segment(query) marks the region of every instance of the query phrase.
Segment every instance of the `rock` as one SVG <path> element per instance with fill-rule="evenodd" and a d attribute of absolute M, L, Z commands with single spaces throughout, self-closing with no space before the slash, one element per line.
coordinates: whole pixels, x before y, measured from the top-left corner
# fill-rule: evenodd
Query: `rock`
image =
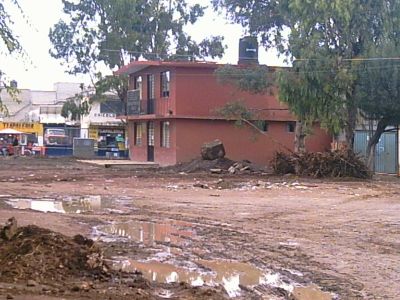
<path fill-rule="evenodd" d="M 1 235 L 1 236 L 7 240 L 9 240 L 16 234 L 17 230 L 17 220 L 13 217 L 9 219 L 5 225 L 2 230 Z"/>
<path fill-rule="evenodd" d="M 220 158 L 224 158 L 226 153 L 223 144 L 220 140 L 215 140 L 215 141 L 208 143 L 206 143 L 202 146 L 201 151 L 201 155 L 204 161 L 205 160 L 214 160 Z"/>
<path fill-rule="evenodd" d="M 27 286 L 30 287 L 34 287 L 38 285 L 36 281 L 31 279 L 27 281 Z"/>
<path fill-rule="evenodd" d="M 77 285 L 76 285 L 72 287 L 71 290 L 72 292 L 76 292 L 80 291 L 80 287 Z"/>
<path fill-rule="evenodd" d="M 11 294 L 7 294 L 6 299 L 14 299 L 14 298 Z"/>
<path fill-rule="evenodd" d="M 93 284 L 86 282 L 82 282 L 82 284 L 80 286 L 80 290 L 85 291 L 89 291 L 92 287 Z"/>
<path fill-rule="evenodd" d="M 210 169 L 210 172 L 213 174 L 221 174 L 222 173 L 222 169 Z"/>
<path fill-rule="evenodd" d="M 204 189 L 209 189 L 209 186 L 207 184 L 203 184 L 198 182 L 192 185 L 195 187 L 201 188 Z"/>
<path fill-rule="evenodd" d="M 229 173 L 234 174 L 236 173 L 236 168 L 233 166 L 231 166 L 228 170 Z"/>

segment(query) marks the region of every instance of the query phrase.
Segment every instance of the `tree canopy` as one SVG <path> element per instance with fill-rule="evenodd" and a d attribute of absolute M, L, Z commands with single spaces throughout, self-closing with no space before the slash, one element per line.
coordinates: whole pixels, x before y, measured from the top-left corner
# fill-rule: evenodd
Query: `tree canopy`
<path fill-rule="evenodd" d="M 333 133 L 344 131 L 347 144 L 352 148 L 357 115 L 360 111 L 372 118 L 379 118 L 376 113 L 380 109 L 372 109 L 372 103 L 381 103 L 393 97 L 379 98 L 392 91 L 397 82 L 390 72 L 386 72 L 383 61 L 371 62 L 370 57 L 399 57 L 399 53 L 377 51 L 391 44 L 392 50 L 398 49 L 397 42 L 400 35 L 400 0 L 341 0 L 329 1 L 321 0 L 309 1 L 287 0 L 256 0 L 252 1 L 234 0 L 213 0 L 214 7 L 219 10 L 225 10 L 232 21 L 242 24 L 250 34 L 258 35 L 266 48 L 275 46 L 281 55 L 285 55 L 293 67 L 282 71 L 278 76 L 280 99 L 288 105 L 301 121 L 319 121 Z M 367 86 L 374 78 L 378 79 L 373 82 L 386 81 L 391 87 L 390 91 L 377 92 L 387 86 L 374 84 L 368 87 L 377 89 L 375 94 L 365 92 Z M 399 102 L 386 103 L 391 106 Z"/>
<path fill-rule="evenodd" d="M 0 2 L 0 55 L 9 55 L 13 53 L 20 52 L 22 51 L 22 47 L 19 41 L 12 28 L 13 21 L 10 15 L 7 11 L 4 2 Z M 0 91 L 5 88 L 12 98 L 17 101 L 17 97 L 18 91 L 15 87 L 9 85 L 6 78 L 6 74 L 0 69 Z M 3 103 L 0 95 L 0 113 L 8 113 L 7 108 Z M 22 13 L 22 10 L 17 0 L 10 0 L 10 4 L 12 4 L 18 8 Z"/>
<path fill-rule="evenodd" d="M 96 91 L 95 96 L 98 100 L 102 93 L 108 91 L 115 92 L 121 100 L 126 102 L 128 85 L 128 76 L 104 76 L 96 71 L 99 66 L 105 66 L 111 69 L 119 68 L 133 60 L 144 59 L 183 60 L 190 60 L 207 56 L 214 57 L 221 57 L 225 49 L 222 43 L 224 39 L 220 36 L 208 37 L 197 44 L 185 31 L 185 26 L 194 23 L 203 16 L 205 8 L 198 4 L 190 5 L 184 0 L 85 0 L 73 1 L 63 0 L 65 14 L 69 17 L 69 21 L 60 20 L 50 31 L 49 36 L 53 46 L 50 53 L 53 57 L 61 60 L 70 74 L 91 74 Z"/>
<path fill-rule="evenodd" d="M 9 54 L 17 51 L 21 51 L 22 48 L 17 37 L 11 28 L 13 23 L 10 15 L 6 10 L 4 3 L 0 2 L 0 53 L 4 55 L 4 50 Z M 21 11 L 21 9 L 17 0 L 11 0 L 11 3 L 18 7 Z"/>

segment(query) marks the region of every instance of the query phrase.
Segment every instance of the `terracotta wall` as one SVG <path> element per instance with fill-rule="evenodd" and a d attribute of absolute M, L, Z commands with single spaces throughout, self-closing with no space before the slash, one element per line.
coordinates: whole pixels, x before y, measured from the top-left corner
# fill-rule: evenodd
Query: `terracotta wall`
<path fill-rule="evenodd" d="M 147 75 L 152 74 L 154 75 L 155 83 L 154 91 L 155 101 L 155 109 L 157 115 L 170 115 L 175 112 L 176 86 L 176 73 L 174 68 L 159 67 L 152 67 L 143 70 L 137 73 L 130 75 L 129 86 L 130 90 L 134 88 L 134 78 L 137 76 L 142 76 L 142 108 L 145 108 L 148 98 L 148 86 Z M 169 97 L 161 97 L 161 73 L 166 71 L 170 71 L 170 93 Z"/>
<path fill-rule="evenodd" d="M 161 147 L 161 120 L 154 120 L 155 130 L 155 136 L 154 153 L 155 162 L 161 165 L 173 165 L 177 163 L 176 156 L 176 127 L 174 121 L 170 121 L 170 148 Z M 142 145 L 138 146 L 134 145 L 134 122 L 129 122 L 128 131 L 129 136 L 130 158 L 131 160 L 143 162 L 147 161 L 147 127 L 146 125 L 142 140 Z M 141 122 L 147 124 L 146 120 Z"/>
<path fill-rule="evenodd" d="M 142 76 L 143 102 L 144 107 L 148 98 L 147 91 L 147 74 L 155 74 L 155 92 L 156 114 L 163 116 L 193 116 L 204 117 L 217 115 L 215 111 L 229 102 L 239 100 L 244 101 L 249 108 L 260 109 L 259 113 L 264 118 L 271 120 L 296 120 L 288 111 L 286 106 L 282 104 L 276 99 L 277 95 L 277 91 L 273 89 L 268 93 L 261 95 L 237 91 L 239 90 L 233 86 L 220 84 L 214 74 L 215 69 L 207 67 L 194 67 L 190 68 L 184 67 L 171 68 L 161 67 L 150 67 L 130 76 L 130 88 L 133 90 L 134 76 Z M 166 71 L 171 71 L 170 94 L 169 98 L 160 98 L 160 92 L 161 88 L 160 73 Z"/>
<path fill-rule="evenodd" d="M 200 156 L 200 149 L 203 143 L 211 141 L 215 139 L 219 139 L 224 143 L 228 158 L 235 160 L 242 160 L 246 159 L 261 164 L 268 164 L 277 150 L 284 150 L 283 145 L 293 150 L 294 133 L 287 132 L 287 122 L 269 122 L 268 136 L 260 135 L 253 129 L 247 126 L 242 128 L 235 127 L 232 122 L 222 121 L 180 120 L 177 120 L 177 160 L 180 162 L 189 161 L 194 158 Z M 308 138 L 306 142 L 307 148 L 311 151 L 322 151 L 329 148 L 331 140 L 329 136 L 323 131 L 316 129 L 314 135 Z"/>
<path fill-rule="evenodd" d="M 277 94 L 276 90 L 271 90 L 272 94 L 268 93 L 261 95 L 238 91 L 234 86 L 220 84 L 214 74 L 215 69 L 203 68 L 176 68 L 176 111 L 178 115 L 197 116 L 203 116 L 216 115 L 215 110 L 225 105 L 226 103 L 239 100 L 244 101 L 249 108 L 258 109 L 262 109 L 261 113 L 269 119 L 280 120 L 294 120 L 294 118 L 288 111 L 286 106 L 280 103 L 276 98 Z"/>

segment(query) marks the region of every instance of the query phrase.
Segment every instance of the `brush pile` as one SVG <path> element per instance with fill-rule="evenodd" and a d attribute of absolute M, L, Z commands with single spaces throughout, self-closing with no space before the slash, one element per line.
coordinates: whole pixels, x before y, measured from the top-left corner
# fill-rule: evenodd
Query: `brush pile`
<path fill-rule="evenodd" d="M 371 177 L 371 174 L 364 162 L 351 150 L 347 149 L 341 149 L 343 150 L 330 151 L 332 152 L 304 153 L 299 154 L 291 153 L 277 152 L 272 162 L 272 164 L 275 174 L 281 175 L 288 174 L 294 174 L 300 176 L 307 176 L 316 178 L 335 177 L 346 177 L 366 179 Z"/>

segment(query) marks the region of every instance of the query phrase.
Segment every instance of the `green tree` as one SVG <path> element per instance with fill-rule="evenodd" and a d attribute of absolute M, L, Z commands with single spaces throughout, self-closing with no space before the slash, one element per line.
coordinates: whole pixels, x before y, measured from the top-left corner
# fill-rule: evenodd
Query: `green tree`
<path fill-rule="evenodd" d="M 365 60 L 358 63 L 358 71 L 356 91 L 356 100 L 364 120 L 372 121 L 374 129 L 368 141 L 367 150 L 367 165 L 372 170 L 375 154 L 375 148 L 380 139 L 382 134 L 386 131 L 389 126 L 397 127 L 400 123 L 400 60 L 384 59 L 388 58 L 399 57 L 400 53 L 397 43 L 390 46 L 383 46 L 371 53 L 371 56 L 382 58 L 382 59 Z"/>
<path fill-rule="evenodd" d="M 0 4 L 0 42 L 1 40 L 0 47 L 0 52 L 4 53 L 3 52 L 5 47 L 7 53 L 11 53 L 23 50 L 22 49 L 17 37 L 11 28 L 13 23 L 11 17 L 7 11 L 4 5 L 3 0 Z M 11 3 L 18 7 L 22 11 L 17 0 L 11 0 Z"/>
<path fill-rule="evenodd" d="M 61 112 L 61 116 L 68 120 L 75 121 L 81 121 L 81 117 L 90 114 L 91 104 L 92 100 L 88 97 L 89 91 L 85 88 L 84 84 L 81 84 L 80 87 L 81 92 L 76 94 L 72 97 L 68 98 L 63 104 Z"/>
<path fill-rule="evenodd" d="M 13 22 L 11 17 L 8 12 L 7 12 L 3 2 L 0 2 L 0 55 L 7 55 L 18 52 L 22 52 L 22 48 L 17 37 L 13 31 L 12 26 Z M 10 86 L 6 78 L 6 74 L 0 70 L 0 92 L 4 87 L 10 95 L 17 101 L 18 90 L 14 87 Z M 7 113 L 7 107 L 2 103 L 0 95 L 0 113 L 4 112 Z M 11 0 L 10 3 L 17 7 L 22 14 L 22 10 L 17 0 Z"/>
<path fill-rule="evenodd" d="M 221 57 L 225 49 L 222 43 L 222 37 L 210 37 L 197 44 L 184 30 L 186 25 L 195 23 L 204 13 L 205 8 L 197 4 L 191 6 L 184 0 L 85 0 L 73 1 L 63 0 L 64 12 L 69 18 L 69 22 L 61 20 L 50 30 L 49 37 L 54 47 L 49 51 L 53 57 L 62 60 L 71 74 L 92 74 L 97 98 L 105 91 L 113 90 L 126 103 L 127 98 L 128 80 L 127 76 L 103 76 L 99 74 L 93 75 L 99 65 L 104 65 L 111 69 L 119 68 L 133 60 L 143 59 L 172 59 L 189 60 L 206 56 Z"/>
<path fill-rule="evenodd" d="M 256 0 L 252 1 L 236 0 L 213 0 L 214 8 L 219 9 L 224 9 L 232 20 L 245 26 L 248 32 L 259 36 L 264 46 L 268 48 L 275 46 L 282 55 L 286 55 L 289 62 L 293 63 L 294 69 L 281 74 L 279 84 L 281 99 L 288 104 L 292 111 L 299 117 L 300 121 L 307 120 L 318 120 L 335 134 L 339 129 L 344 131 L 347 144 L 352 148 L 354 137 L 354 132 L 358 110 L 355 93 L 357 84 L 358 64 L 352 63 L 354 59 L 367 56 L 374 49 L 379 47 L 383 39 L 390 40 L 396 40 L 399 35 L 400 5 L 400 0 L 341 0 L 329 1 L 321 0 L 309 1 L 287 0 L 280 1 L 274 0 Z"/>

